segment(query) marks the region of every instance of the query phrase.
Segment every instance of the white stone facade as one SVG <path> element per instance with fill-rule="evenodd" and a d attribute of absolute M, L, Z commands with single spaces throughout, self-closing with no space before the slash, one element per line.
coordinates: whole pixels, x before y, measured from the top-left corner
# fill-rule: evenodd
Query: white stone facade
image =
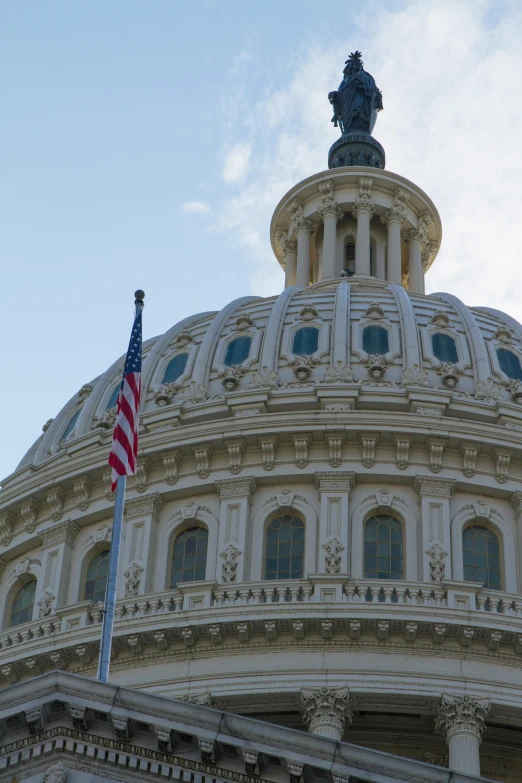
<path fill-rule="evenodd" d="M 509 783 L 519 780 L 522 753 L 516 739 L 522 717 L 522 516 L 521 478 L 522 383 L 509 369 L 522 359 L 522 326 L 505 314 L 485 308 L 469 308 L 450 294 L 424 295 L 423 276 L 440 245 L 440 219 L 431 201 L 415 185 L 389 172 L 351 168 L 325 172 L 300 183 L 279 203 L 272 222 L 272 242 L 279 260 L 286 265 L 287 287 L 278 297 L 238 299 L 218 313 L 195 314 L 145 344 L 139 466 L 136 476 L 129 480 L 111 678 L 119 684 L 163 695 L 206 699 L 219 708 L 366 746 Z M 101 605 L 85 597 L 90 562 L 109 547 L 113 505 L 107 460 L 114 418 L 113 395 L 121 377 L 122 358 L 68 402 L 3 485 L 0 495 L 1 585 L 0 675 L 3 687 L 55 668 L 94 677 L 101 625 Z M 280 516 L 297 520 L 305 543 L 298 577 L 269 578 L 267 526 Z M 204 530 L 208 547 L 197 580 L 171 585 L 173 548 L 178 535 L 194 527 Z M 368 521 L 392 518 L 400 546 L 389 578 L 370 566 Z M 465 531 L 481 529 L 499 550 L 489 565 L 493 587 L 471 578 Z M 36 583 L 31 618 L 10 627 L 20 586 Z M 353 241 L 355 275 L 344 268 L 348 240 Z M 473 568 L 483 568 L 478 549 Z"/>

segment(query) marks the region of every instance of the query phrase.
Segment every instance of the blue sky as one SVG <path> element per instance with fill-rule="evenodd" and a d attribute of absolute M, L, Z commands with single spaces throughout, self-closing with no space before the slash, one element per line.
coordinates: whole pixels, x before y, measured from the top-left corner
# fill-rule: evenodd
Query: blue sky
<path fill-rule="evenodd" d="M 282 194 L 296 181 L 326 166 L 327 152 L 335 137 L 327 92 L 337 87 L 348 52 L 358 47 L 384 95 L 384 107 L 374 133 L 386 148 L 388 168 L 414 180 L 432 197 L 441 214 L 444 228 L 443 248 L 428 278 L 428 291 L 448 290 L 472 304 L 495 306 L 521 319 L 519 263 L 522 256 L 522 167 L 518 145 L 522 134 L 522 8 L 518 2 L 336 2 L 311 0 L 215 1 L 136 0 L 73 2 L 66 0 L 4 0 L 0 8 L 0 73 L 3 115 L 0 133 L 2 161 L 0 259 L 2 274 L 3 378 L 0 399 L 4 413 L 0 476 L 10 473 L 43 426 L 81 386 L 106 369 L 125 349 L 132 318 L 132 293 L 138 286 L 146 290 L 145 337 L 160 333 L 190 313 L 218 309 L 238 295 L 279 293 L 283 279 L 267 242 L 271 213 Z"/>

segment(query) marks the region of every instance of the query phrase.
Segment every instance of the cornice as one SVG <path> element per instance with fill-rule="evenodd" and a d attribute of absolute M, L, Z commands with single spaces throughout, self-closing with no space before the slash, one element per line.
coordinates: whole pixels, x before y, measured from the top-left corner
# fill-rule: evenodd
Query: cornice
<path fill-rule="evenodd" d="M 58 545 L 65 542 L 70 548 L 74 548 L 75 541 L 80 529 L 72 520 L 68 519 L 39 532 L 42 543 L 42 548 L 45 549 Z"/>
<path fill-rule="evenodd" d="M 316 487 L 320 492 L 327 491 L 336 491 L 345 492 L 349 493 L 354 488 L 356 476 L 355 472 L 324 471 L 315 473 L 315 483 Z"/>
<path fill-rule="evenodd" d="M 429 496 L 445 498 L 450 498 L 456 484 L 456 479 L 417 475 L 414 479 L 413 488 L 417 492 L 422 496 Z"/>
<path fill-rule="evenodd" d="M 154 520 L 158 522 L 159 514 L 165 504 L 163 498 L 159 493 L 156 492 L 151 494 L 125 500 L 125 517 L 128 519 L 134 519 L 138 517 L 151 515 Z"/>
<path fill-rule="evenodd" d="M 246 476 L 236 478 L 217 480 L 214 483 L 219 493 L 220 499 L 237 498 L 245 498 L 251 499 L 253 495 L 257 490 L 257 483 L 254 476 Z"/>

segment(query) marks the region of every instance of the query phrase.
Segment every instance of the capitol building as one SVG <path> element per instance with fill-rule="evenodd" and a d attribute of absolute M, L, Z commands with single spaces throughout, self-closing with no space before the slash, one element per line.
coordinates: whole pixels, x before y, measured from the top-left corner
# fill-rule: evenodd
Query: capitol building
<path fill-rule="evenodd" d="M 95 680 L 114 506 L 108 459 L 124 356 L 80 389 L 60 410 L 2 485 L 0 493 L 0 782 L 93 783 L 154 779 L 201 783 L 471 783 L 475 780 L 522 782 L 522 326 L 507 314 L 486 306 L 470 307 L 450 293 L 425 294 L 424 275 L 436 261 L 442 238 L 441 218 L 432 200 L 416 184 L 387 169 L 384 150 L 372 134 L 382 95 L 356 52 L 347 59 L 341 84 L 329 97 L 341 136 L 328 153 L 328 168 L 294 185 L 275 207 L 269 233 L 275 260 L 285 271 L 285 290 L 271 297 L 244 296 L 216 312 L 197 313 L 144 343 L 138 469 L 128 482 L 109 684 Z"/>

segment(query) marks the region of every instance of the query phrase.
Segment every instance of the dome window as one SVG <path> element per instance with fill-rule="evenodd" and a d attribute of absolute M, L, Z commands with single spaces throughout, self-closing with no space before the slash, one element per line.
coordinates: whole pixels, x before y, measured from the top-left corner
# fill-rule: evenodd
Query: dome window
<path fill-rule="evenodd" d="M 353 276 L 355 272 L 355 243 L 351 242 L 347 244 L 345 250 L 345 270 L 346 276 Z"/>
<path fill-rule="evenodd" d="M 71 435 L 77 422 L 82 409 L 83 408 L 78 408 L 71 418 L 65 429 L 63 434 L 60 440 L 65 442 Z"/>
<path fill-rule="evenodd" d="M 401 523 L 393 517 L 386 515 L 377 515 L 370 518 L 366 523 L 364 529 L 364 578 L 395 580 L 403 579 L 403 529 Z"/>
<path fill-rule="evenodd" d="M 299 517 L 286 514 L 275 518 L 268 525 L 266 534 L 265 557 L 265 579 L 269 580 L 290 579 L 302 579 L 304 571 L 304 535 L 305 529 L 303 520 Z"/>
<path fill-rule="evenodd" d="M 204 580 L 206 575 L 206 568 L 208 541 L 208 531 L 204 527 L 197 526 L 186 529 L 175 538 L 173 549 L 170 587 L 172 588 L 181 583 Z"/>
<path fill-rule="evenodd" d="M 239 336 L 234 339 L 228 344 L 225 356 L 224 363 L 225 366 L 236 366 L 242 364 L 249 356 L 252 339 L 250 336 Z"/>
<path fill-rule="evenodd" d="M 185 371 L 188 357 L 188 353 L 181 353 L 172 358 L 167 365 L 161 382 L 163 384 L 176 382 Z"/>
<path fill-rule="evenodd" d="M 498 537 L 492 531 L 483 526 L 474 525 L 465 529 L 462 536 L 463 548 L 464 581 L 481 582 L 486 588 L 501 590 L 500 554 Z"/>
<path fill-rule="evenodd" d="M 293 354 L 297 356 L 310 355 L 314 354 L 318 349 L 319 330 L 317 327 L 307 326 L 299 329 L 294 333 L 292 347 Z"/>
<path fill-rule="evenodd" d="M 432 349 L 434 356 L 441 362 L 446 362 L 454 364 L 458 363 L 458 356 L 455 339 L 449 335 L 437 332 L 431 335 Z"/>
<path fill-rule="evenodd" d="M 372 355 L 376 354 L 383 355 L 389 352 L 389 343 L 388 332 L 384 327 L 376 325 L 365 326 L 363 330 L 363 349 L 367 354 Z"/>
<path fill-rule="evenodd" d="M 518 356 L 508 349 L 502 348 L 497 348 L 496 351 L 500 369 L 511 379 L 522 380 L 522 368 Z"/>
<path fill-rule="evenodd" d="M 107 403 L 105 410 L 109 410 L 117 406 L 118 398 L 121 386 L 119 383 L 114 389 Z"/>
<path fill-rule="evenodd" d="M 23 584 L 17 591 L 14 596 L 10 615 L 9 626 L 13 627 L 32 620 L 37 583 L 37 579 L 31 579 Z"/>
<path fill-rule="evenodd" d="M 84 594 L 84 600 L 91 600 L 96 603 L 105 601 L 106 586 L 108 577 L 109 559 L 110 549 L 105 549 L 96 553 L 91 559 L 88 564 L 87 571 Z"/>

